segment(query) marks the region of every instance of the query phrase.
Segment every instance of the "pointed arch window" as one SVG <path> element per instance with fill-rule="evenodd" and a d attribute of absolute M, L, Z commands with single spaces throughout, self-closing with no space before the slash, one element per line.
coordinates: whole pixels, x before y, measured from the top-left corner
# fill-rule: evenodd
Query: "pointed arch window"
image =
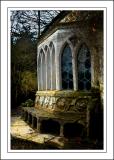
<path fill-rule="evenodd" d="M 78 63 L 77 62 L 78 66 L 77 65 L 78 69 L 78 89 L 81 90 L 90 90 L 91 88 L 91 61 L 90 52 L 88 48 L 85 44 L 82 44 L 79 50 L 77 59 Z"/>
<path fill-rule="evenodd" d="M 68 44 L 67 44 L 64 49 L 62 54 L 61 61 L 61 66 L 62 80 L 62 89 L 73 89 L 73 79 L 72 64 L 72 53 L 70 48 Z"/>

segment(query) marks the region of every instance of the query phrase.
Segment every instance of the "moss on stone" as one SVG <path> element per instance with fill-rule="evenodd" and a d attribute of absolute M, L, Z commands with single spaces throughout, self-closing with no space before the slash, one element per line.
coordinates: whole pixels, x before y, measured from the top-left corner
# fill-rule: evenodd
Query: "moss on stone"
<path fill-rule="evenodd" d="M 37 91 L 36 96 L 49 96 L 53 97 L 51 96 L 58 97 L 70 97 L 85 96 L 92 96 L 97 94 L 99 92 L 97 91 L 98 92 L 94 91 L 96 92 L 86 91 L 79 91 L 65 90 L 56 90 L 50 91 L 52 90 L 48 91 Z"/>

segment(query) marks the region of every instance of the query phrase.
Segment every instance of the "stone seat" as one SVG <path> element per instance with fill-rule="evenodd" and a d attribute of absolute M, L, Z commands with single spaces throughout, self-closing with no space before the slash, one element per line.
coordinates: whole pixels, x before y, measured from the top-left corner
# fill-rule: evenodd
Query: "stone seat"
<path fill-rule="evenodd" d="M 54 131 L 59 136 L 64 137 L 65 131 L 65 130 L 64 126 L 68 124 L 68 127 L 70 123 L 72 125 L 76 123 L 77 123 L 82 125 L 80 120 L 84 119 L 85 122 L 86 116 L 82 114 L 83 115 L 78 115 L 77 113 L 71 112 L 53 112 L 55 113 L 47 112 L 48 111 L 38 109 L 34 107 L 24 107 L 22 112 L 23 112 L 22 116 L 27 123 L 29 123 L 29 126 L 30 124 L 33 129 L 35 127 L 37 131 L 42 133 L 41 129 L 42 131 L 43 129 L 43 134 L 44 132 L 48 133 L 48 130 L 52 132 L 53 135 Z M 75 130 L 73 129 L 74 130 L 70 132 L 72 132 Z M 44 128 L 44 129 L 41 128 L 45 127 Z M 68 128 L 67 131 L 69 130 Z M 83 125 L 84 127 L 84 124 Z M 44 127 L 41 127 L 42 126 Z"/>
<path fill-rule="evenodd" d="M 85 118 L 85 115 L 83 114 L 81 115 L 80 113 L 80 115 L 75 112 L 57 112 L 59 111 L 52 112 L 48 112 L 42 109 L 43 110 L 39 109 L 38 109 L 34 107 L 24 107 L 23 110 L 23 112 L 26 112 L 37 118 L 41 119 L 39 120 L 46 119 L 51 119 L 49 118 L 59 121 L 60 123 L 65 122 L 73 122 L 80 119 L 80 117 L 83 118 Z"/>

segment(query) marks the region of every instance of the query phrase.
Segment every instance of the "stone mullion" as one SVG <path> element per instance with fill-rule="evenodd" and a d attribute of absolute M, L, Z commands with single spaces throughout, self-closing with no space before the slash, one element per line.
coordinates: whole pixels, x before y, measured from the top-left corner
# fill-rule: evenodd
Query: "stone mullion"
<path fill-rule="evenodd" d="M 52 84 L 51 89 L 54 90 L 56 89 L 56 68 L 55 55 L 55 50 L 54 46 L 53 46 L 51 54 L 51 61 L 52 61 L 51 65 L 51 69 L 52 73 L 51 72 L 52 76 Z"/>
<path fill-rule="evenodd" d="M 43 68 L 42 64 L 43 66 L 42 62 L 43 56 L 41 56 L 41 64 L 40 75 L 41 79 L 40 77 L 41 83 L 41 90 L 43 90 Z"/>
<path fill-rule="evenodd" d="M 42 90 L 46 90 L 46 76 L 45 73 L 46 75 L 45 64 L 45 54 L 43 52 L 42 57 Z"/>
<path fill-rule="evenodd" d="M 48 90 L 48 67 L 47 60 L 48 56 L 47 58 L 47 53 L 44 55 L 46 55 L 45 59 L 46 57 L 45 61 L 46 60 L 45 64 L 46 62 L 45 66 L 46 64 L 46 90 Z"/>
<path fill-rule="evenodd" d="M 50 59 L 51 63 L 50 61 L 51 65 L 50 64 L 51 68 L 51 90 L 53 90 L 53 66 L 54 68 L 53 63 L 52 54 L 53 54 L 51 49 L 50 55 Z"/>
<path fill-rule="evenodd" d="M 46 90 L 50 90 L 51 88 L 51 65 L 50 62 L 51 64 L 50 59 L 50 53 L 48 49 L 47 48 L 46 55 Z"/>
<path fill-rule="evenodd" d="M 76 84 L 77 78 L 76 80 L 77 74 L 76 76 L 77 72 L 77 65 L 75 55 L 74 51 L 72 54 L 73 54 L 72 60 L 72 64 L 73 76 L 73 84 L 74 90 L 77 90 L 77 82 Z"/>
<path fill-rule="evenodd" d="M 61 62 L 60 64 L 61 60 L 60 53 L 60 49 L 57 48 L 59 47 L 55 48 L 55 60 L 56 74 L 56 90 L 61 90 L 61 82 L 60 84 L 61 78 L 61 70 L 60 72 L 61 68 Z M 59 59 L 59 57 L 60 57 L 60 58 Z"/>
<path fill-rule="evenodd" d="M 38 90 L 41 90 L 41 56 L 39 54 L 38 63 Z"/>
<path fill-rule="evenodd" d="M 45 71 L 44 75 L 45 73 L 44 79 L 44 83 L 45 83 L 44 87 L 45 87 L 44 89 L 46 90 L 46 61 L 46 57 L 44 57 L 44 63 L 45 67 Z M 44 55 L 45 55 L 45 54 L 44 53 Z"/>
<path fill-rule="evenodd" d="M 94 71 L 95 66 L 94 61 L 95 63 L 95 57 L 94 56 L 96 53 L 95 49 L 91 49 L 90 51 L 91 57 L 91 86 L 92 88 L 95 84 L 95 77 L 94 79 L 95 75 L 95 69 Z"/>
<path fill-rule="evenodd" d="M 74 87 L 74 90 L 78 90 L 78 52 L 80 48 L 80 46 L 82 42 L 79 42 L 75 48 L 74 49 L 74 60 L 73 61 L 75 62 L 73 62 L 75 66 L 74 80 L 74 85 L 75 83 Z"/>

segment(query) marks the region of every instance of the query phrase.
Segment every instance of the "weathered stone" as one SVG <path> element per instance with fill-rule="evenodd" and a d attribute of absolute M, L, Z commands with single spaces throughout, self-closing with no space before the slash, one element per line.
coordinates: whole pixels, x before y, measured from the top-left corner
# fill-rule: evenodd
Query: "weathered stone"
<path fill-rule="evenodd" d="M 47 120 L 51 119 L 53 121 L 57 121 L 60 125 L 60 136 L 63 136 L 64 124 L 69 123 L 78 123 L 85 127 L 87 135 L 89 135 L 90 115 L 91 110 L 94 110 L 95 114 L 99 110 L 97 109 L 101 107 L 97 105 L 101 102 L 99 97 L 101 96 L 103 102 L 103 33 L 102 26 L 99 28 L 95 28 L 95 26 L 87 21 L 87 24 L 83 21 L 77 23 L 74 21 L 75 15 L 71 24 L 69 18 L 62 24 L 62 19 L 56 23 L 56 26 L 49 26 L 53 29 L 46 32 L 44 32 L 43 36 L 39 40 L 37 49 L 38 67 L 37 72 L 38 70 L 38 90 L 36 94 L 35 107 L 34 109 L 26 108 L 23 110 L 32 116 L 36 116 L 40 121 L 39 126 L 42 120 Z M 72 66 L 70 69 L 72 70 L 72 74 L 70 78 L 73 84 L 73 88 L 68 91 L 69 87 L 65 90 L 63 90 L 62 73 L 62 57 L 64 49 L 67 44 L 71 51 L 71 62 Z M 85 46 L 87 54 L 91 57 L 85 60 L 86 62 L 80 67 L 87 66 L 83 73 L 82 78 L 84 76 L 84 86 L 91 84 L 91 89 L 90 87 L 88 92 L 87 89 L 80 89 L 79 84 L 81 80 L 79 82 L 79 70 L 78 66 L 79 58 L 78 56 L 81 46 Z M 75 11 L 71 11 L 72 14 L 76 13 Z M 87 79 L 89 74 L 92 75 Z M 89 67 L 89 73 L 87 72 Z M 88 83 L 85 83 L 86 79 Z M 38 125 L 37 123 L 37 128 L 39 128 Z M 69 23 L 64 23 L 67 21 Z"/>

